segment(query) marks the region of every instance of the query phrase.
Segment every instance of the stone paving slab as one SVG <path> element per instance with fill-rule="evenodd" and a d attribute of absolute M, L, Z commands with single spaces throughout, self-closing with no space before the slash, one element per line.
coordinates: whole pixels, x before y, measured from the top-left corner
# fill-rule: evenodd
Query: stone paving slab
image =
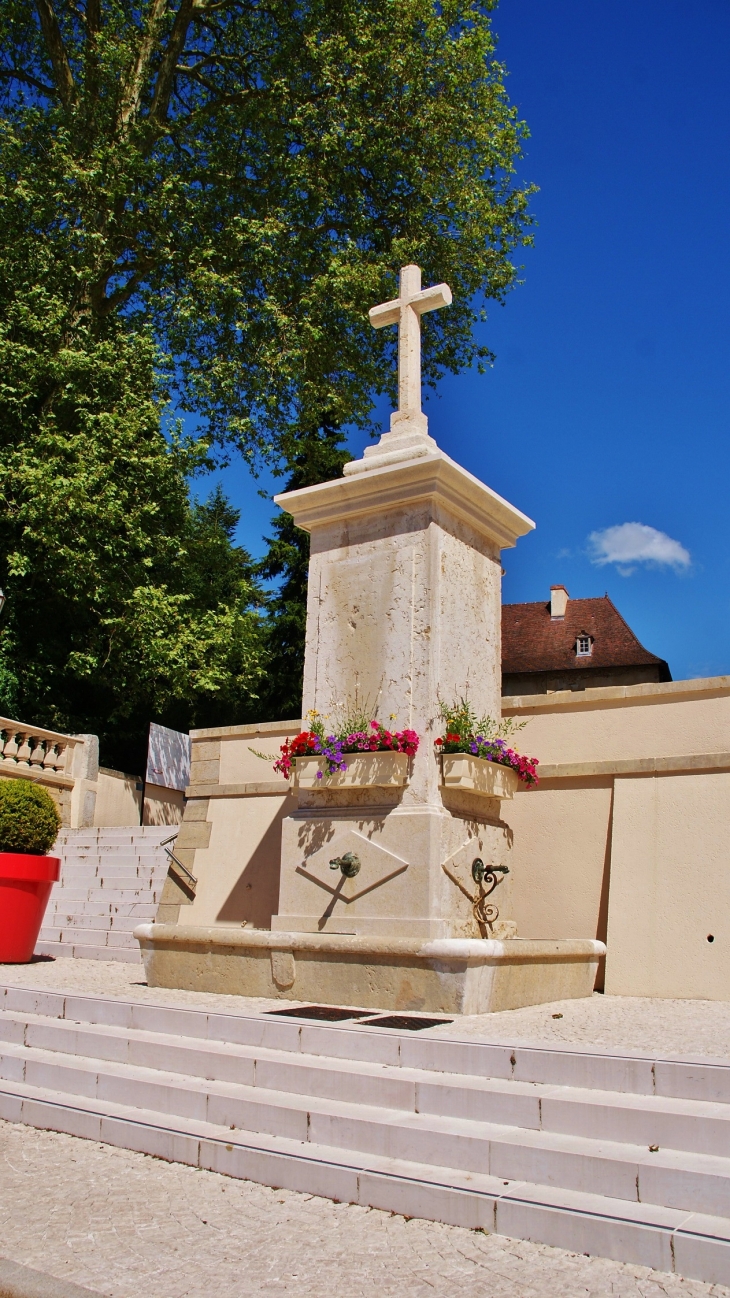
<path fill-rule="evenodd" d="M 430 1035 L 468 1037 L 506 1043 L 535 1042 L 558 1046 L 577 1045 L 603 1050 L 614 1049 L 666 1056 L 700 1056 L 730 1060 L 730 1002 L 596 996 L 492 1014 L 458 1017 L 448 1026 L 428 1030 Z M 156 1003 L 243 1013 L 260 1012 L 273 1007 L 271 1000 L 146 987 L 142 965 L 110 960 L 79 960 L 61 958 L 54 960 L 40 960 L 28 965 L 0 965 L 0 983 L 107 995 Z M 283 1000 L 274 1003 L 278 1009 L 297 1003 Z"/>
<path fill-rule="evenodd" d="M 10 1260 L 114 1298 L 247 1298 L 331 1298 L 373 1298 L 373 1294 L 406 1298 L 618 1298 L 730 1298 L 730 1289 L 544 1246 L 268 1188 L 65 1135 L 0 1122 L 0 1253 Z"/>

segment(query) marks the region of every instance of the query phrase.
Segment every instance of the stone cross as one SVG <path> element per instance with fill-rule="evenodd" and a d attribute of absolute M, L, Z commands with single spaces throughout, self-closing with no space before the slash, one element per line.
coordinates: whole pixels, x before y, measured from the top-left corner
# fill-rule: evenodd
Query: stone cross
<path fill-rule="evenodd" d="M 399 330 L 398 365 L 399 407 L 391 418 L 391 426 L 408 421 L 420 423 L 424 418 L 421 411 L 421 358 L 420 315 L 450 304 L 453 296 L 445 283 L 421 290 L 421 268 L 415 265 L 408 265 L 400 269 L 400 294 L 398 298 L 372 308 L 369 312 L 370 323 L 377 329 L 397 322 Z"/>

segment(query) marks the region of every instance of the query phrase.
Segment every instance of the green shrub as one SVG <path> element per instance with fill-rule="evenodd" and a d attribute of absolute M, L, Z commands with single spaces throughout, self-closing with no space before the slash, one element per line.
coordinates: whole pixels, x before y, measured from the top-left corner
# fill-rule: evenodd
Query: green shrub
<path fill-rule="evenodd" d="M 46 790 L 27 780 L 1 778 L 0 783 L 0 851 L 43 855 L 47 853 L 55 841 L 60 827 L 60 817 L 55 803 Z"/>

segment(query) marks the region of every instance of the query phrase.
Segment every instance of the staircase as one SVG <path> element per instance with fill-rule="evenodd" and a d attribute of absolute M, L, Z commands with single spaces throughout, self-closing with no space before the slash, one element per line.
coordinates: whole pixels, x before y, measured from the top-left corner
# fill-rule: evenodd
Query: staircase
<path fill-rule="evenodd" d="M 618 1259 L 714 1283 L 730 1284 L 730 1064 L 462 1041 L 350 1022 L 335 1025 L 262 1014 L 224 1013 L 0 985 L 0 1118 L 109 1143 L 261 1183 Z"/>
<path fill-rule="evenodd" d="M 154 918 L 167 870 L 168 857 L 161 843 L 176 831 L 170 825 L 117 827 L 62 830 L 54 850 L 61 856 L 61 879 L 53 888 L 35 954 L 122 961 L 139 963 L 141 958 L 138 944 L 132 931 L 140 923 Z"/>

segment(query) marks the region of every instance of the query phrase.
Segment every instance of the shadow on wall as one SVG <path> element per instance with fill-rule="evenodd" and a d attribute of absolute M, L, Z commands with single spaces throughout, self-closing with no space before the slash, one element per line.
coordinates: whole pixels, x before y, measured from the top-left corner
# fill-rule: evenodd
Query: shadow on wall
<path fill-rule="evenodd" d="M 150 784 L 145 784 L 142 825 L 176 825 L 182 822 L 185 803 L 184 793 L 177 789 L 157 787 Z"/>
<path fill-rule="evenodd" d="M 282 821 L 288 809 L 284 803 L 249 859 L 244 870 L 223 904 L 216 918 L 219 923 L 250 923 L 253 927 L 270 929 L 273 915 L 277 913 L 279 898 Z"/>

